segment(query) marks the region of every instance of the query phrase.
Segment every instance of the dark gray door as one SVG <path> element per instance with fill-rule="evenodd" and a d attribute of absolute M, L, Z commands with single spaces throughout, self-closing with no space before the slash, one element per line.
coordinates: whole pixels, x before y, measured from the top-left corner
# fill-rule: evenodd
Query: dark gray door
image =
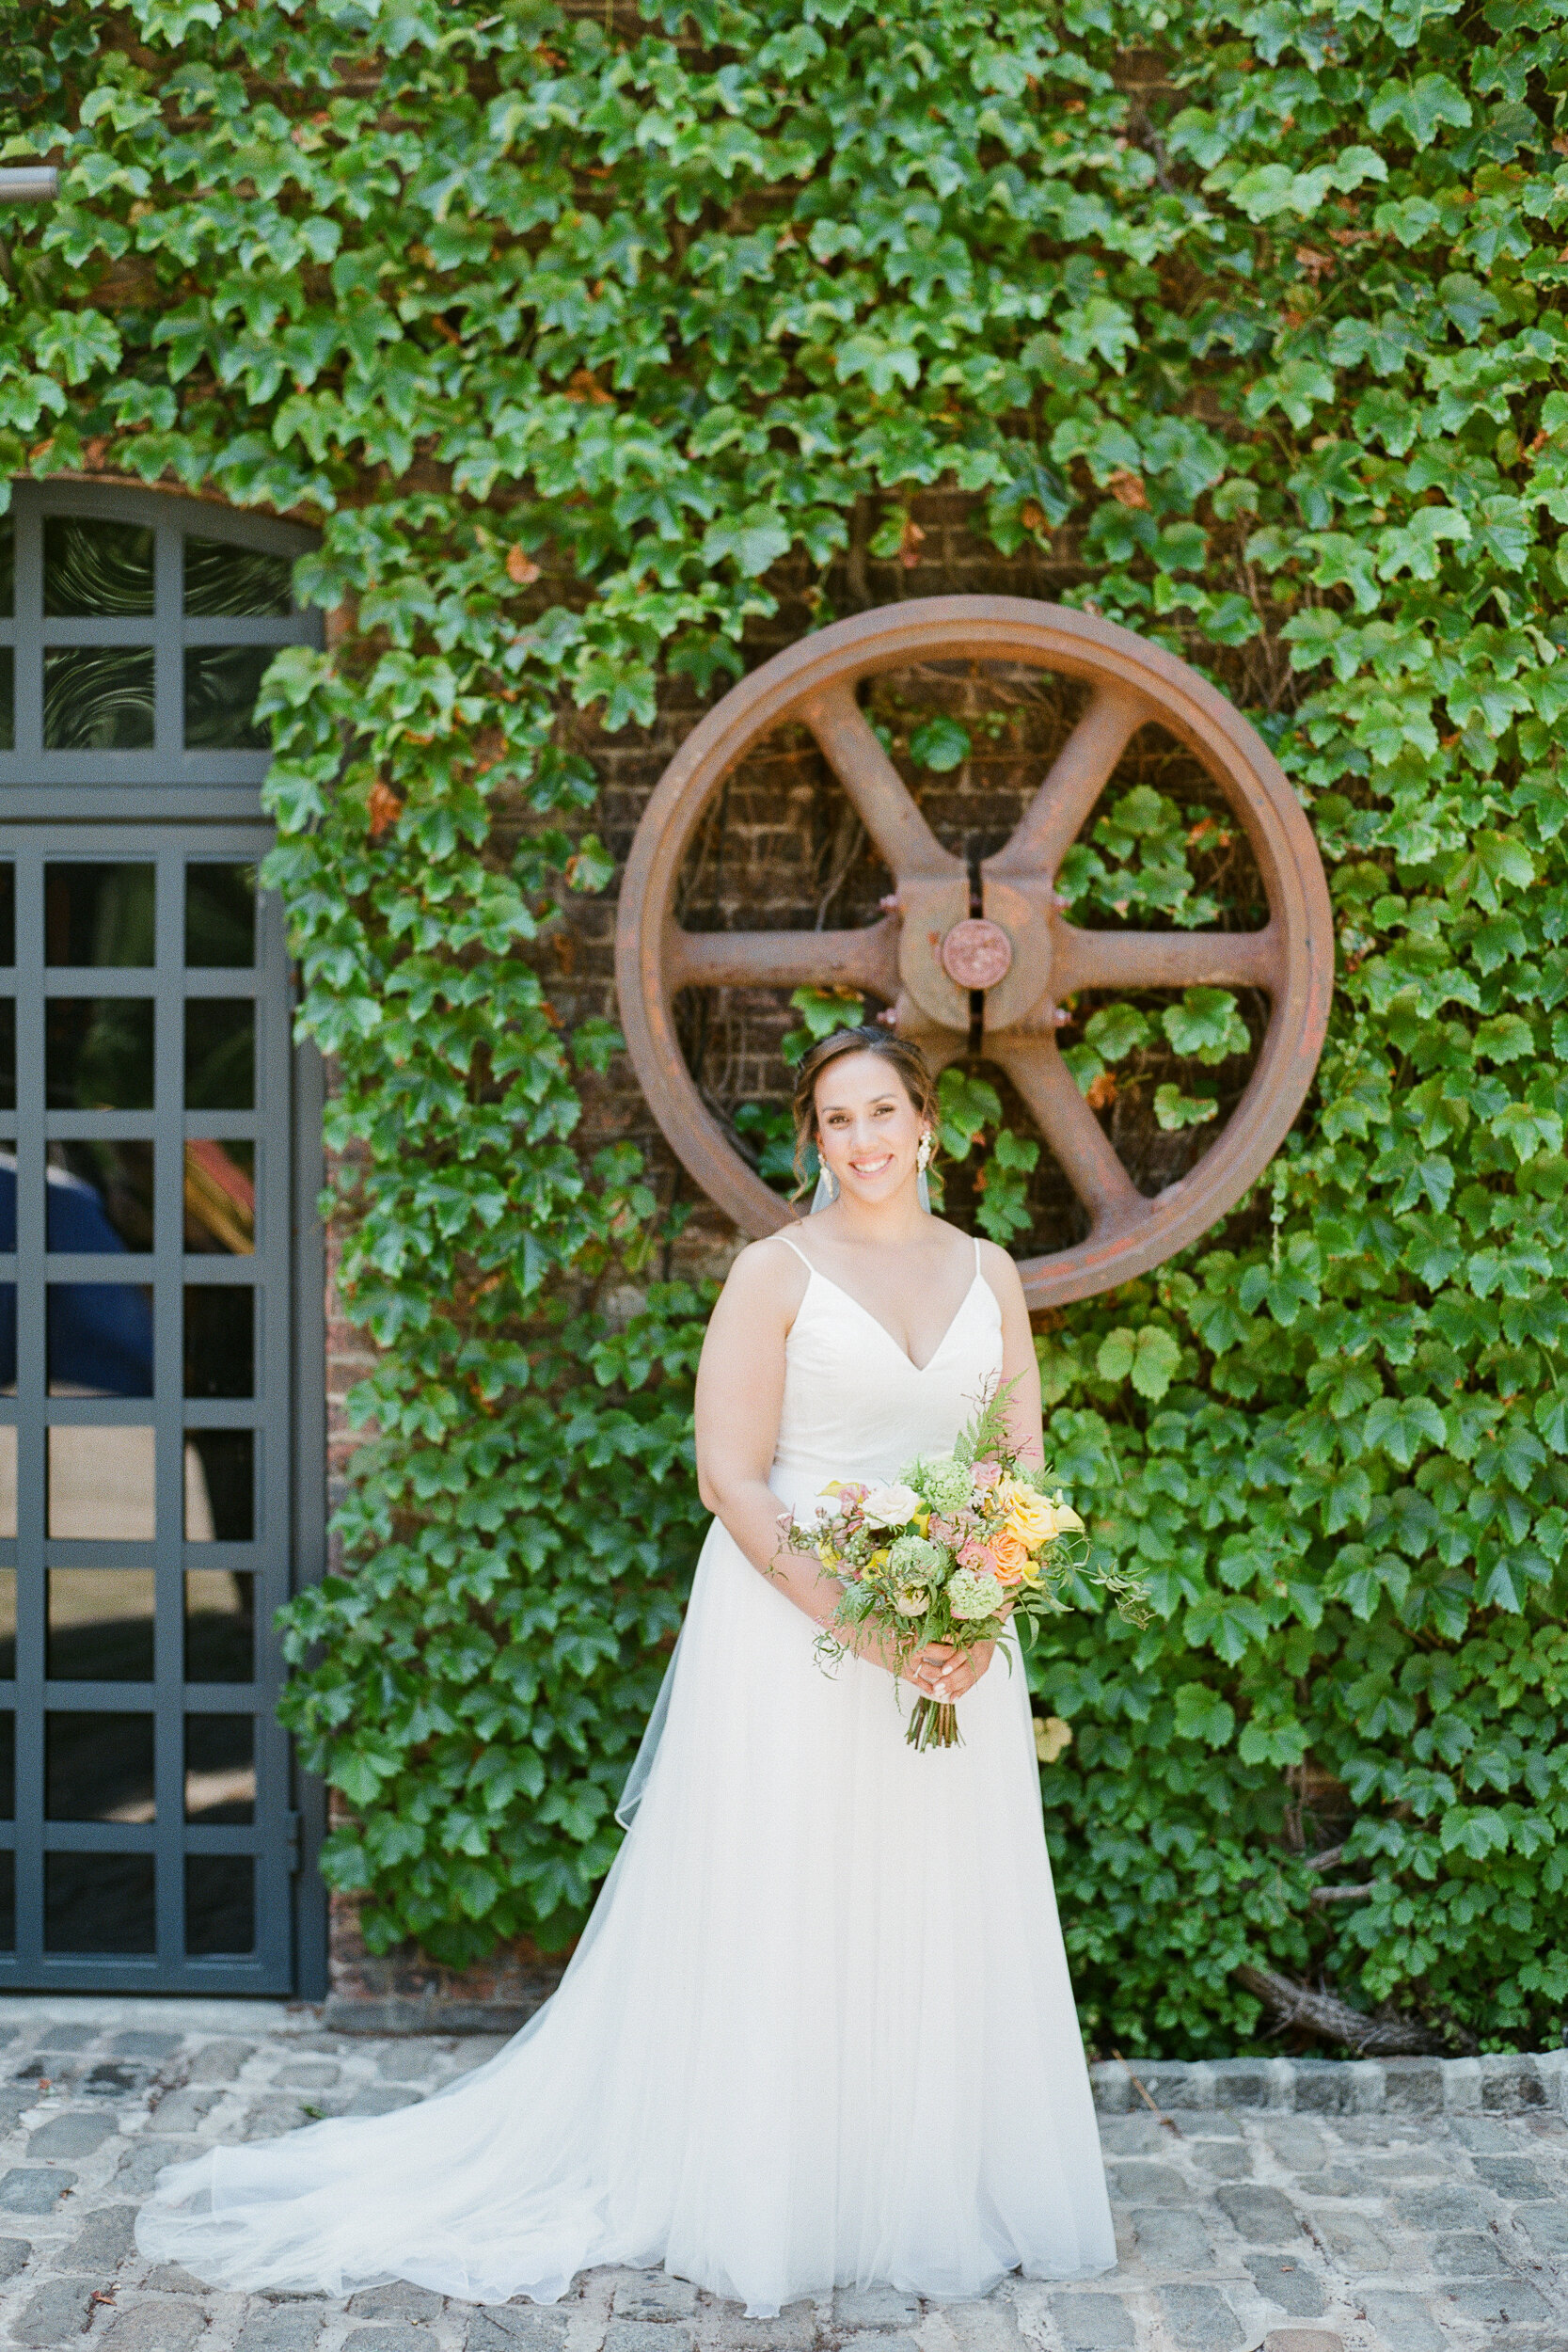
<path fill-rule="evenodd" d="M 299 1213 L 310 1155 L 291 1031 L 291 980 L 278 907 L 256 882 L 272 833 L 258 818 L 266 755 L 250 717 L 258 677 L 277 644 L 311 634 L 287 596 L 292 534 L 187 501 L 65 486 L 18 492 L 13 608 L 0 633 L 0 1986 L 275 1994 L 315 1987 L 300 1960 L 295 1899 L 300 1798 L 275 1710 L 281 1673 L 272 1614 L 312 1563 L 322 1474 L 319 1414 L 301 1445 L 299 1365 L 320 1352 L 321 1307 Z"/>

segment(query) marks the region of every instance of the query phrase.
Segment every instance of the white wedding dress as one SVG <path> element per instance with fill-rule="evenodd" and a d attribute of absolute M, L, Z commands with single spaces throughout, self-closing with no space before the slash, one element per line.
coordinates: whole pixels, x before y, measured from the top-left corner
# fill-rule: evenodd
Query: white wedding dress
<path fill-rule="evenodd" d="M 327 2121 L 265 2144 L 223 2146 L 164 2172 L 136 2231 L 141 2250 L 223 2287 L 342 2293 L 399 2277 L 475 2302 L 560 2298 L 578 2272 L 595 2265 L 659 2265 L 764 2315 L 833 2283 L 880 2282 L 940 2298 L 982 2295 L 1011 2270 L 1056 2280 L 1104 2271 L 1116 2259 L 1097 2130 L 1053 1893 L 1022 1666 L 1001 1656 L 958 1708 L 963 1746 L 916 1755 L 890 1677 L 858 1660 L 825 1674 L 813 1653 L 816 1629 L 714 1524 L 705 1544 L 637 1816 L 557 1994 L 493 2060 L 420 2105 L 373 2119 Z M 773 1486 L 784 1502 L 806 1505 L 832 1475 L 890 1476 L 920 1451 L 946 1451 L 1002 1362 L 999 1308 L 979 1271 L 935 1356 L 919 1369 L 866 1309 L 815 1270 L 791 1334 Z"/>

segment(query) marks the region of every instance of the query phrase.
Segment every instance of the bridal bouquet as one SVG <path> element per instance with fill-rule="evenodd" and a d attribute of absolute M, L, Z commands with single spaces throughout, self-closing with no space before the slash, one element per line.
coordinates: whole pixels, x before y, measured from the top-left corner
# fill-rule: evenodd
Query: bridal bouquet
<path fill-rule="evenodd" d="M 816 1555 L 824 1573 L 843 1580 L 843 1594 L 819 1641 L 825 1662 L 835 1663 L 852 1645 L 852 1633 L 870 1626 L 891 1645 L 900 1673 L 928 1643 L 953 1644 L 960 1655 L 1001 1636 L 1009 1618 L 1023 1619 L 1032 1632 L 1040 1616 L 1066 1609 L 1061 1585 L 1084 1565 L 1060 1540 L 1084 1532 L 1084 1523 L 1042 1468 L 1022 1462 L 1006 1444 L 1003 1391 L 984 1402 L 950 1454 L 915 1459 L 887 1485 L 835 1479 L 824 1491 L 810 1520 L 782 1520 L 789 1549 Z M 912 1711 L 906 1740 L 916 1749 L 960 1744 L 955 1704 L 921 1695 Z M 1098 1580 L 1121 1591 L 1126 1581 L 1114 1576 Z"/>

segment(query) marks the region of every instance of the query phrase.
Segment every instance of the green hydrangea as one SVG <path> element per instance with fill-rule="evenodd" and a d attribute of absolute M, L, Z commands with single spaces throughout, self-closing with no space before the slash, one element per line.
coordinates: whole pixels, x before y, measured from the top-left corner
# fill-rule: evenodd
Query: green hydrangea
<path fill-rule="evenodd" d="M 957 1621 L 981 1620 L 996 1613 L 1003 1604 L 1003 1587 L 994 1576 L 960 1567 L 953 1576 L 947 1589 L 948 1603 L 952 1616 Z"/>
<path fill-rule="evenodd" d="M 909 1481 L 932 1508 L 940 1512 L 953 1512 L 964 1506 L 971 1501 L 972 1484 L 969 1467 L 950 1454 L 921 1461 L 910 1474 Z"/>
<path fill-rule="evenodd" d="M 907 1534 L 896 1539 L 889 1549 L 889 1573 L 896 1583 L 927 1585 L 935 1581 L 945 1558 L 941 1547 L 918 1535 Z"/>

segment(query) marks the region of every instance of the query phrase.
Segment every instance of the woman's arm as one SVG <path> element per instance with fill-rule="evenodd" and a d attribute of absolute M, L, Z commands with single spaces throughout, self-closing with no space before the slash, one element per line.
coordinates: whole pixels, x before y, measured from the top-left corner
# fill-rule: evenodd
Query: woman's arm
<path fill-rule="evenodd" d="M 982 1271 L 1001 1308 L 1004 1348 L 1002 1384 L 1010 1391 L 1006 1411 L 1009 1445 L 1022 1461 L 1038 1465 L 1044 1458 L 1040 1382 L 1029 1314 L 1016 1263 L 1008 1253 L 994 1244 L 984 1243 L 981 1248 Z"/>
<path fill-rule="evenodd" d="M 826 1575 L 813 1554 L 792 1551 L 783 1545 L 779 1525 L 783 1507 L 767 1482 L 775 1453 L 783 1401 L 785 1339 L 806 1291 L 806 1270 L 791 1251 L 767 1242 L 748 1246 L 736 1260 L 707 1327 L 696 1383 L 695 1425 L 699 1489 L 704 1505 L 717 1517 L 751 1563 L 814 1623 L 826 1627 L 844 1589 L 838 1580 Z M 895 1663 L 874 1633 L 866 1629 L 846 1644 L 865 1658 L 892 1672 Z M 933 1679 L 917 1660 L 905 1669 L 905 1678 L 925 1690 Z"/>
<path fill-rule="evenodd" d="M 1038 1464 L 1043 1458 L 1040 1384 L 1028 1311 L 1016 1264 L 1008 1254 L 994 1244 L 981 1244 L 981 1269 L 1001 1308 L 1004 1348 L 1002 1385 L 1010 1390 L 1005 1412 L 1010 1447 L 1022 1461 Z M 958 1699 L 990 1668 L 996 1645 L 985 1642 L 961 1660 L 950 1645 L 929 1645 L 925 1656 L 937 1669 L 934 1686 L 938 1695 Z"/>
<path fill-rule="evenodd" d="M 776 1448 L 784 1393 L 785 1339 L 807 1285 L 805 1269 L 791 1251 L 766 1242 L 746 1247 L 736 1260 L 710 1319 L 700 1359 L 695 1394 L 695 1431 L 699 1490 L 704 1505 L 719 1518 L 748 1559 L 801 1607 L 807 1606 L 794 1588 L 796 1579 L 816 1584 L 815 1563 L 782 1548 L 779 1526 L 782 1505 L 767 1483 Z M 809 1607 L 805 1612 L 821 1621 L 833 1606 L 830 1597 L 824 1608 Z"/>

